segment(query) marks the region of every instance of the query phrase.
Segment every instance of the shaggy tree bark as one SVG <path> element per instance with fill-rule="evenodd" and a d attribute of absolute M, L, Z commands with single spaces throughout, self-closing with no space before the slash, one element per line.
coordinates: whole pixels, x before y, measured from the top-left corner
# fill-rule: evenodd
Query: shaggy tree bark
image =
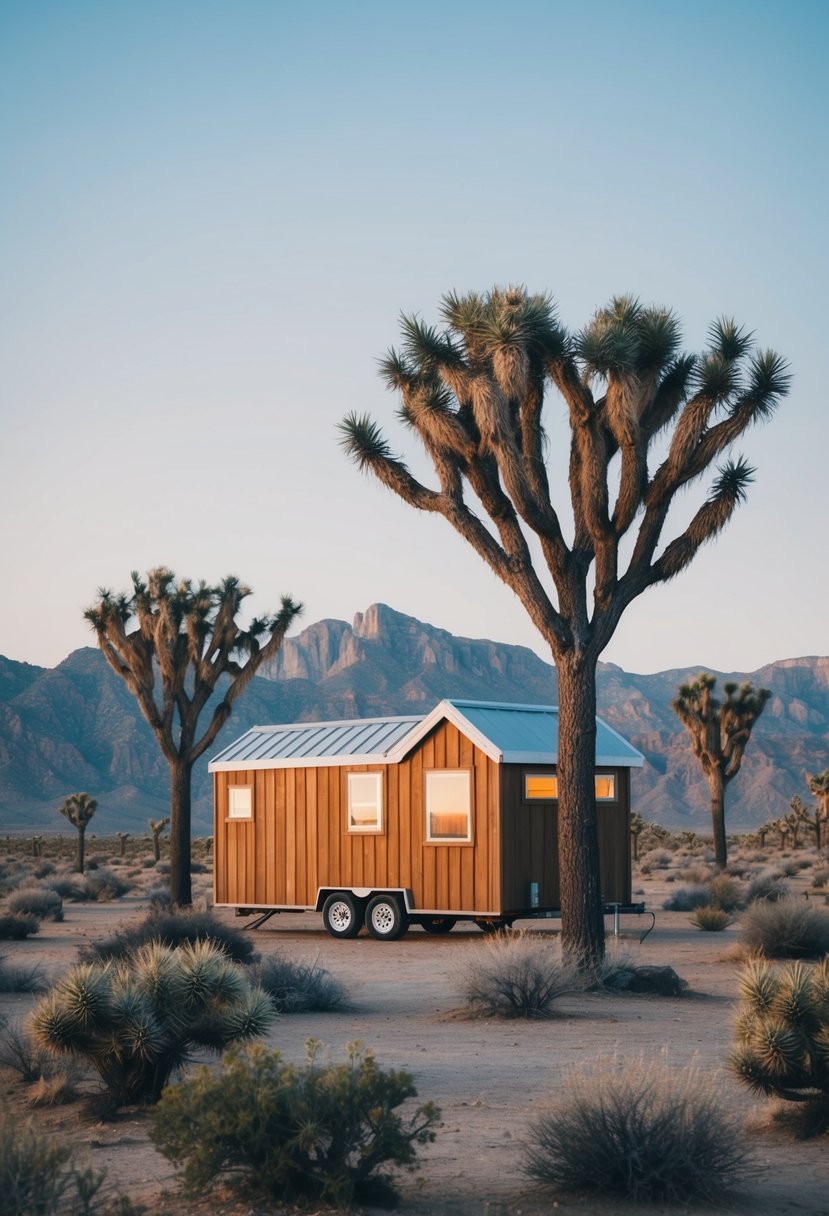
<path fill-rule="evenodd" d="M 191 784 L 193 764 L 207 751 L 258 668 L 278 652 L 287 629 L 302 607 L 284 596 L 279 614 L 254 619 L 245 631 L 236 620 L 242 602 L 251 592 L 231 576 L 215 587 L 183 580 L 176 585 L 173 573 L 164 566 L 150 571 L 146 584 L 136 572 L 132 572 L 133 594 L 116 596 L 102 589 L 97 602 L 84 615 L 96 630 L 98 642 L 108 662 L 129 687 L 156 737 L 171 772 L 170 893 L 173 904 L 184 905 L 191 903 Z M 205 711 L 210 719 L 199 738 L 197 723 Z M 127 626 L 134 621 L 136 627 L 129 632 Z M 217 691 L 221 679 L 224 691 Z"/>
<path fill-rule="evenodd" d="M 711 326 L 709 348 L 699 357 L 679 352 L 679 326 L 673 314 L 626 297 L 614 299 L 580 334 L 570 335 L 557 320 L 551 297 L 497 287 L 485 295 L 446 296 L 442 303 L 443 331 L 404 316 L 402 351 L 391 350 L 383 362 L 383 375 L 402 400 L 400 416 L 417 437 L 435 468 L 436 487 L 424 486 L 394 452 L 371 417 L 351 414 L 341 424 L 344 447 L 357 463 L 417 510 L 442 514 L 520 600 L 552 652 L 559 674 L 559 837 L 562 889 L 562 938 L 566 951 L 588 965 L 603 955 L 603 913 L 599 884 L 594 780 L 595 666 L 630 602 L 649 587 L 675 577 L 727 523 L 754 473 L 742 458 L 721 463 L 704 500 L 683 533 L 663 545 L 662 535 L 675 494 L 702 476 L 754 422 L 768 416 L 789 387 L 786 365 L 774 352 L 754 352 L 751 336 L 727 319 Z M 552 387 L 563 401 L 569 425 L 569 536 L 551 500 L 543 415 L 546 394 Z M 652 442 L 665 434 L 665 455 L 653 470 L 648 462 Z M 635 525 L 634 542 L 622 550 L 622 541 Z"/>

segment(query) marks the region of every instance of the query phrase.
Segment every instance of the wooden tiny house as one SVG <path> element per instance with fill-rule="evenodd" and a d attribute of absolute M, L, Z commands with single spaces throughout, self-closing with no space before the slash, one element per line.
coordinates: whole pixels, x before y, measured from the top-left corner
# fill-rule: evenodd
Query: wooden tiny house
<path fill-rule="evenodd" d="M 210 761 L 214 784 L 214 903 L 261 913 L 321 909 L 327 930 L 335 936 L 352 937 L 365 924 L 376 937 L 397 938 L 412 921 L 432 932 L 445 932 L 461 917 L 488 927 L 509 924 L 520 917 L 556 914 L 560 904 L 557 835 L 557 713 L 556 708 L 446 700 L 427 715 L 253 728 Z M 605 904 L 630 905 L 630 768 L 642 766 L 643 756 L 602 720 L 597 718 L 596 778 L 602 894 Z"/>

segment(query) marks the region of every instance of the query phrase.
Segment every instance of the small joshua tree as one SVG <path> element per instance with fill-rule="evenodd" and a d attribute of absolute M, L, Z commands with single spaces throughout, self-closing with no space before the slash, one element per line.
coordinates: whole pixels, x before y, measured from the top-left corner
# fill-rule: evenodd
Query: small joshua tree
<path fill-rule="evenodd" d="M 737 1076 L 755 1093 L 773 1096 L 792 1102 L 809 1104 L 818 1115 L 829 1121 L 829 957 L 812 965 L 797 961 L 780 968 L 766 961 L 754 960 L 744 970 L 740 983 L 741 1005 L 735 1030 L 737 1046 L 730 1063 Z"/>
<path fill-rule="evenodd" d="M 703 672 L 694 682 L 681 686 L 672 707 L 691 736 L 694 755 L 698 758 L 709 785 L 716 864 L 723 869 L 727 863 L 727 845 L 725 829 L 725 787 L 738 773 L 753 726 L 771 695 L 768 689 L 754 690 L 749 682 L 739 688 L 735 683 L 724 684 L 725 701 L 721 702 L 713 695 L 716 684 L 716 678 Z"/>
<path fill-rule="evenodd" d="M 808 776 L 808 782 L 810 790 L 817 800 L 817 806 L 814 813 L 817 847 L 820 848 L 822 844 L 823 825 L 829 821 L 829 767 L 821 773 Z"/>
<path fill-rule="evenodd" d="M 130 833 L 121 831 L 118 834 L 120 849 L 120 856 L 125 858 L 126 852 L 126 846 L 127 842 L 130 838 Z"/>
<path fill-rule="evenodd" d="M 185 1064 L 194 1045 L 219 1051 L 233 1043 L 263 1034 L 274 1017 L 270 997 L 247 981 L 242 970 L 212 943 L 202 942 L 173 949 L 153 941 L 122 961 L 77 965 L 31 1013 L 31 1031 L 36 1041 L 51 1050 L 83 1056 L 96 1068 L 118 1105 L 157 1101 L 174 1070 Z"/>
<path fill-rule="evenodd" d="M 67 797 L 59 808 L 59 812 L 75 827 L 78 833 L 78 848 L 77 869 L 80 874 L 84 872 L 85 835 L 87 825 L 92 818 L 97 807 L 97 802 L 86 793 L 76 793 Z"/>
<path fill-rule="evenodd" d="M 154 858 L 156 862 L 160 861 L 161 853 L 161 835 L 169 823 L 169 818 L 163 818 L 159 820 L 148 819 L 149 826 L 152 834 L 153 844 Z"/>

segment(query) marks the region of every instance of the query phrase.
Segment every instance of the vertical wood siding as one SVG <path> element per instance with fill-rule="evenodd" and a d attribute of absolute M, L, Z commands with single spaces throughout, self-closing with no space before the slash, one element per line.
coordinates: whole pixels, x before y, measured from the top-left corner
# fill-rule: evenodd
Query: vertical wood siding
<path fill-rule="evenodd" d="M 214 773 L 215 902 L 250 907 L 314 905 L 319 887 L 411 888 L 416 908 L 431 911 L 499 912 L 501 905 L 500 822 L 500 768 L 449 723 L 441 723 L 400 765 L 297 768 Z M 472 844 L 426 843 L 424 772 L 434 768 L 467 769 L 472 773 Z M 384 831 L 376 835 L 346 832 L 346 776 L 348 772 L 383 771 Z M 250 784 L 253 788 L 253 815 L 251 820 L 227 819 L 227 786 Z"/>

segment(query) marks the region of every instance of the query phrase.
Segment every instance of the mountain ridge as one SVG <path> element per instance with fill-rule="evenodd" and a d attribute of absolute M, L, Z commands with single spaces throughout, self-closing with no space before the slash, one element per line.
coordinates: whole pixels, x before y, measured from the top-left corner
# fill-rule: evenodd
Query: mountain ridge
<path fill-rule="evenodd" d="M 457 636 L 382 604 L 374 604 L 349 622 L 333 619 L 317 621 L 286 641 L 271 663 L 254 678 L 210 751 L 214 754 L 251 725 L 427 712 L 443 697 L 546 704 L 557 701 L 555 669 L 527 647 Z M 145 832 L 147 818 L 167 813 L 168 768 L 133 698 L 96 648 L 75 650 L 54 668 L 42 668 L 0 657 L 0 829 L 7 831 L 55 831 L 63 826 L 56 808 L 68 793 L 84 788 L 100 802 L 93 827 L 99 832 Z M 829 767 L 829 656 L 799 656 L 764 665 L 755 672 L 714 672 L 720 685 L 728 679 L 769 687 L 773 694 L 751 737 L 741 773 L 728 789 L 728 826 L 743 829 L 785 812 L 794 794 L 806 798 L 805 774 Z M 646 755 L 646 766 L 633 775 L 633 808 L 670 826 L 708 830 L 708 792 L 688 737 L 670 708 L 678 686 L 707 668 L 699 665 L 639 676 L 611 663 L 598 664 L 598 713 Z M 210 784 L 204 757 L 194 769 L 194 830 L 211 831 Z"/>

